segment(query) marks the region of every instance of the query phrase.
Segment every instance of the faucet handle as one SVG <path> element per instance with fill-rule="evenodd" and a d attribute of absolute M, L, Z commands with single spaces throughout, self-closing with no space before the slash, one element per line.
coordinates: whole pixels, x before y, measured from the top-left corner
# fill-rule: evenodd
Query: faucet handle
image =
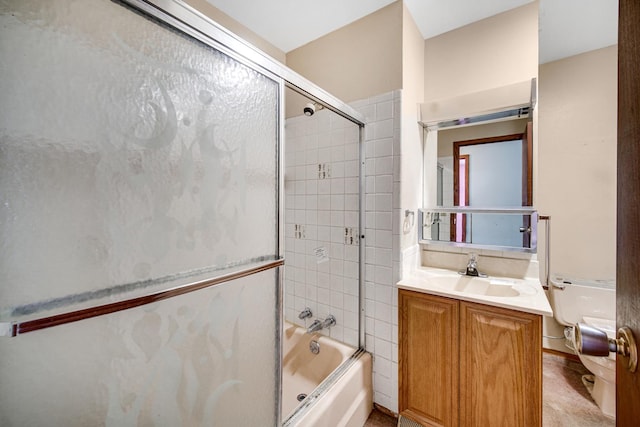
<path fill-rule="evenodd" d="M 331 315 L 328 315 L 326 319 L 323 322 L 323 326 L 324 328 L 328 328 L 336 325 L 336 320 L 335 316 Z"/>
<path fill-rule="evenodd" d="M 312 317 L 312 312 L 310 308 L 309 307 L 305 307 L 305 308 L 298 316 L 300 320 Z"/>
<path fill-rule="evenodd" d="M 477 254 L 473 252 L 470 252 L 469 255 L 469 264 L 473 263 L 476 264 L 477 264 Z"/>

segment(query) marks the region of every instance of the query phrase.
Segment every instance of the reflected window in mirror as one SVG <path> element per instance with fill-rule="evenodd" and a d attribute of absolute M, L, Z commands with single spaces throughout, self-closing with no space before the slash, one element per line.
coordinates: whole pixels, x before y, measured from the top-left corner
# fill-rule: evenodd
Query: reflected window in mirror
<path fill-rule="evenodd" d="M 533 171 L 532 123 L 528 114 L 526 117 L 445 128 L 426 130 L 435 133 L 437 149 L 436 171 L 432 175 L 427 172 L 427 167 L 433 167 L 433 157 L 425 158 L 425 170 L 436 182 L 429 204 L 425 198 L 425 210 L 432 211 L 437 208 L 433 218 L 423 231 L 423 236 L 431 243 L 446 243 L 458 246 L 475 246 L 509 248 L 516 250 L 535 251 L 532 218 Z M 501 213 L 502 209 L 510 212 Z"/>
<path fill-rule="evenodd" d="M 438 206 L 512 207 L 521 206 L 532 206 L 532 179 L 531 138 L 527 136 L 528 132 L 525 128 L 522 133 L 496 136 L 453 142 L 453 156 L 438 157 L 439 168 L 437 193 L 441 195 Z M 450 216 L 448 241 L 470 243 L 471 227 L 473 226 L 474 242 L 487 244 L 495 243 L 501 246 L 517 246 L 521 243 L 525 247 L 529 247 L 530 233 L 521 233 L 521 227 L 529 228 L 528 215 L 521 223 L 517 217 L 503 217 L 474 215 L 473 224 L 467 214 L 459 213 Z M 528 122 L 526 127 L 531 128 Z"/>

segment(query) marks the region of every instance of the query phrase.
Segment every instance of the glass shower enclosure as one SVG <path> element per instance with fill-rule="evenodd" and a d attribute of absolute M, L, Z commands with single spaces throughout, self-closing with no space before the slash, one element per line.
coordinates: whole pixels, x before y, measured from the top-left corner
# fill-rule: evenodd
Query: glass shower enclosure
<path fill-rule="evenodd" d="M 280 425 L 281 353 L 284 183 L 283 170 L 284 88 L 292 87 L 346 117 L 359 116 L 326 93 L 191 10 L 181 1 L 33 0 L 1 0 L 0 11 L 0 249 L 0 425 L 109 425 Z"/>

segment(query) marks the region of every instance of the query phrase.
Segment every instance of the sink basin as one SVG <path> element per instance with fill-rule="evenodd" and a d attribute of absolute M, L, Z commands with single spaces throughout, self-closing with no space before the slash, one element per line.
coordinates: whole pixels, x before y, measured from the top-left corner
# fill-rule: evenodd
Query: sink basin
<path fill-rule="evenodd" d="M 512 286 L 506 285 L 500 285 L 490 284 L 483 294 L 490 296 L 503 297 L 512 297 L 519 296 L 520 292 Z"/>
<path fill-rule="evenodd" d="M 397 283 L 399 288 L 414 291 L 471 302 L 547 316 L 553 315 L 546 296 L 538 279 L 532 278 L 518 278 L 494 276 L 484 277 L 479 277 L 460 275 L 457 271 L 426 266 L 417 268 Z"/>
<path fill-rule="evenodd" d="M 535 290 L 525 285 L 518 285 L 515 281 L 467 276 L 446 276 L 432 276 L 427 279 L 432 285 L 443 290 L 452 291 L 469 294 L 490 296 L 495 297 L 516 297 L 522 294 L 531 294 L 532 290 L 535 294 Z"/>

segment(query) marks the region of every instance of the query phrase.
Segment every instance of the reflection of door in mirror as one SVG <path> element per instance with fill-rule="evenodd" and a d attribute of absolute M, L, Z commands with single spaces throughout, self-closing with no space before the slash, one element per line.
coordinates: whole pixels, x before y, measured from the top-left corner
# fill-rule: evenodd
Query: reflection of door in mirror
<path fill-rule="evenodd" d="M 488 137 L 453 142 L 453 206 L 494 207 L 531 206 L 532 152 L 529 124 L 523 133 Z M 487 241 L 493 241 L 497 238 L 506 245 L 523 245 L 528 248 L 530 241 L 530 219 L 501 214 L 499 219 L 496 215 L 476 214 L 457 214 L 451 216 L 450 241 L 481 243 Z"/>
<path fill-rule="evenodd" d="M 444 166 L 440 163 L 438 163 L 437 166 L 436 181 L 437 179 L 436 190 L 436 200 L 437 206 L 442 206 L 444 201 L 443 189 L 445 176 L 444 171 Z M 435 241 L 442 240 L 440 236 L 441 230 L 441 221 L 440 214 L 433 214 L 436 215 L 435 220 L 432 220 L 431 235 L 431 239 Z"/>
<path fill-rule="evenodd" d="M 459 149 L 454 154 L 454 178 L 453 182 L 454 188 L 454 206 L 469 206 L 469 174 L 470 154 L 460 154 Z M 467 242 L 467 214 L 458 213 L 451 216 L 451 233 L 450 240 L 456 242 Z"/>

